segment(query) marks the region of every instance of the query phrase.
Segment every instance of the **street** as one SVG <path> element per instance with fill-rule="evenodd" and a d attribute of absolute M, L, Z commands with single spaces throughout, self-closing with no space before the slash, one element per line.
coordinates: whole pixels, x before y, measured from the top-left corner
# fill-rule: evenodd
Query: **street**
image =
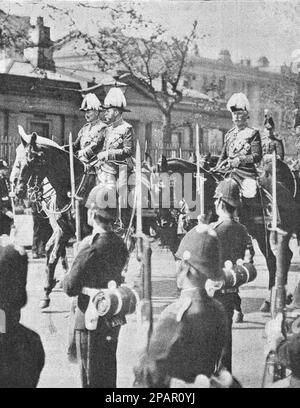
<path fill-rule="evenodd" d="M 45 260 L 31 260 L 31 251 L 27 251 L 29 255 L 28 292 L 28 303 L 22 312 L 22 323 L 40 334 L 46 354 L 46 363 L 41 375 L 39 387 L 50 388 L 70 387 L 75 388 L 80 387 L 79 375 L 77 365 L 69 363 L 67 359 L 68 322 L 70 299 L 59 289 L 55 289 L 51 296 L 51 303 L 49 308 L 41 312 L 39 308 L 39 302 L 43 294 L 44 270 Z M 255 264 L 258 271 L 257 279 L 241 288 L 242 306 L 245 315 L 243 324 L 235 324 L 233 328 L 233 372 L 245 388 L 260 387 L 264 368 L 264 327 L 271 314 L 263 314 L 258 310 L 267 293 L 267 287 L 268 275 L 265 262 L 256 245 Z M 155 321 L 160 311 L 176 297 L 175 265 L 171 252 L 159 248 L 155 242 L 152 246 L 152 274 L 154 317 Z M 128 323 L 121 330 L 118 351 L 118 387 L 131 388 L 133 380 L 133 373 L 132 369 L 136 360 L 136 334 L 137 328 L 135 314 L 127 317 Z M 292 240 L 290 245 L 294 254 L 288 280 L 288 290 L 293 291 L 299 276 L 299 250 L 296 244 L 296 240 Z M 133 252 L 130 261 L 126 281 L 129 282 L 138 281 L 139 265 Z M 28 230 L 29 217 L 25 221 L 23 216 L 19 221 L 19 232 L 23 237 L 23 244 L 26 244 L 26 221 Z M 70 264 L 72 260 L 72 249 L 68 247 L 68 256 Z M 60 263 L 57 269 L 57 276 L 61 276 L 62 272 Z"/>

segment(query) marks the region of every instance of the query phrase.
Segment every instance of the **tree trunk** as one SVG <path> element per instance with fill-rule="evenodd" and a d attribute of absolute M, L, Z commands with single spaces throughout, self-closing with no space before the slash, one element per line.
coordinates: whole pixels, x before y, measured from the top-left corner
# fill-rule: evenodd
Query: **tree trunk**
<path fill-rule="evenodd" d="M 163 140 L 164 144 L 167 143 L 171 144 L 171 136 L 172 132 L 171 125 L 171 114 L 169 111 L 167 114 L 163 114 Z"/>

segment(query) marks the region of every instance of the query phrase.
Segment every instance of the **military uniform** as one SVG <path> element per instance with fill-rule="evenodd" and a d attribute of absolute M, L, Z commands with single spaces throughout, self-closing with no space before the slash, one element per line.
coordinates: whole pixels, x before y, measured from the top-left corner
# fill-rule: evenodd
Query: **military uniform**
<path fill-rule="evenodd" d="M 202 374 L 209 377 L 215 372 L 221 356 L 227 334 L 226 318 L 224 320 L 224 311 L 221 305 L 213 299 L 208 297 L 206 291 L 195 288 L 190 290 L 182 290 L 179 300 L 166 308 L 161 315 L 159 321 L 151 339 L 148 354 L 142 358 L 136 371 L 138 379 L 141 374 L 147 381 L 146 386 L 150 388 L 167 388 L 171 378 L 177 378 L 189 383 L 193 382 L 198 375 Z"/>
<path fill-rule="evenodd" d="M 106 127 L 105 134 L 105 138 L 103 147 L 103 151 L 107 153 L 106 162 L 100 162 L 98 166 L 99 174 L 99 179 L 101 183 L 106 184 L 113 181 L 119 174 L 119 165 L 127 165 L 129 170 L 133 168 L 132 158 L 133 152 L 133 130 L 132 126 L 121 118 L 120 119 Z"/>
<path fill-rule="evenodd" d="M 181 283 L 181 293 L 179 299 L 164 310 L 160 317 L 156 328 L 151 338 L 147 354 L 142 356 L 135 371 L 137 383 L 143 383 L 147 387 L 168 388 L 172 377 L 188 383 L 194 382 L 196 377 L 201 374 L 209 377 L 217 371 L 223 349 L 226 343 L 227 333 L 227 325 L 225 311 L 221 304 L 208 295 L 205 289 L 207 279 L 215 280 L 222 279 L 223 274 L 219 267 L 218 250 L 218 240 L 215 232 L 206 225 L 195 227 L 187 233 L 181 242 L 176 255 L 183 266 L 183 273 L 185 281 L 191 283 Z"/>
<path fill-rule="evenodd" d="M 106 127 L 105 123 L 98 119 L 95 121 L 90 123 L 86 123 L 81 129 L 78 134 L 77 138 L 73 145 L 74 153 L 78 152 L 80 150 L 83 155 L 89 160 L 93 158 L 102 149 L 104 141 L 104 130 Z"/>
<path fill-rule="evenodd" d="M 274 150 L 275 151 L 278 158 L 283 161 L 284 159 L 284 148 L 282 140 L 278 139 L 274 137 L 269 137 L 262 140 L 262 148 L 263 156 L 270 154 L 272 154 Z"/>
<path fill-rule="evenodd" d="M 224 145 L 218 164 L 227 159 L 239 158 L 240 163 L 238 167 L 232 170 L 236 175 L 238 180 L 247 177 L 256 178 L 257 174 L 255 164 L 257 164 L 261 161 L 262 155 L 261 139 L 259 131 L 253 128 L 247 127 L 241 130 L 234 127 L 225 135 L 225 140 Z"/>
<path fill-rule="evenodd" d="M 25 305 L 27 300 L 26 287 L 28 258 L 24 249 L 3 242 L 4 238 L 0 239 L 0 388 L 32 388 L 37 386 L 42 369 L 43 369 L 45 357 L 44 351 L 39 335 L 19 323 L 20 317 L 20 309 Z"/>
<path fill-rule="evenodd" d="M 3 234 L 9 235 L 10 233 L 11 228 L 12 224 L 12 220 L 8 215 L 7 217 L 7 213 L 12 211 L 12 207 L 9 195 L 9 181 L 4 177 L 0 176 L 0 236 Z"/>
<path fill-rule="evenodd" d="M 231 217 L 224 217 L 216 222 L 211 224 L 211 226 L 216 232 L 219 239 L 220 249 L 220 258 L 221 266 L 224 267 L 225 261 L 231 261 L 234 266 L 238 259 L 244 259 L 246 251 L 248 250 L 252 258 L 254 255 L 254 251 L 251 238 L 248 233 L 245 227 Z M 215 293 L 215 298 L 222 303 L 226 311 L 228 322 L 228 342 L 222 360 L 223 365 L 231 372 L 232 368 L 232 321 L 234 312 L 240 304 L 240 298 L 238 294 L 238 289 L 235 288 L 225 289 L 220 290 Z"/>
<path fill-rule="evenodd" d="M 89 297 L 81 293 L 84 287 L 101 289 L 106 288 L 109 281 L 113 280 L 119 285 L 122 281 L 121 273 L 128 256 L 128 252 L 122 240 L 113 232 L 104 232 L 98 233 L 94 232 L 92 236 L 87 237 L 82 243 L 81 248 L 73 263 L 71 270 L 64 280 L 64 290 L 70 296 L 78 296 L 78 305 L 75 318 L 75 331 L 77 351 L 77 355 L 80 365 L 82 384 L 84 388 L 116 388 L 116 352 L 118 341 L 120 326 L 124 321 L 103 318 L 99 318 L 97 327 L 95 331 L 89 331 L 86 329 L 84 316 L 89 302 Z"/>

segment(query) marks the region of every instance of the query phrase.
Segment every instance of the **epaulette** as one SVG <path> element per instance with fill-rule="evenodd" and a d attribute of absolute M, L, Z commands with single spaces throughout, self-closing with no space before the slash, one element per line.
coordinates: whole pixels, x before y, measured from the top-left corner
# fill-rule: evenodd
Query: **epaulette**
<path fill-rule="evenodd" d="M 179 322 L 182 320 L 184 314 L 189 308 L 191 306 L 192 300 L 191 298 L 183 298 L 178 300 L 178 306 L 179 306 L 178 310 L 176 314 L 176 321 Z"/>
<path fill-rule="evenodd" d="M 123 120 L 123 123 L 119 126 L 123 126 L 128 129 L 133 128 L 131 124 Z"/>

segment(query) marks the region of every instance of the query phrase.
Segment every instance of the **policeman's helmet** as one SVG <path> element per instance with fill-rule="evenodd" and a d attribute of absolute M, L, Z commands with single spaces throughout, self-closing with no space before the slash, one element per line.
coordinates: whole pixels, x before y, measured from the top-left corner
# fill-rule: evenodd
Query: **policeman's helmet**
<path fill-rule="evenodd" d="M 109 222 L 114 220 L 113 211 L 115 209 L 108 208 L 107 197 L 108 190 L 104 188 L 102 187 L 104 186 L 95 186 L 91 191 L 89 195 L 86 203 L 86 207 L 91 210 L 97 215 L 106 221 Z"/>
<path fill-rule="evenodd" d="M 6 161 L 1 159 L 0 160 L 0 170 L 7 169 L 8 169 L 8 165 Z"/>
<path fill-rule="evenodd" d="M 92 93 L 87 93 L 89 94 L 86 94 L 83 100 L 81 105 L 80 110 L 84 111 L 91 110 L 103 110 L 102 107 L 101 103 L 97 96 L 96 95 Z"/>
<path fill-rule="evenodd" d="M 233 112 L 240 111 L 249 112 L 250 108 L 250 105 L 248 99 L 245 94 L 241 93 L 234 93 L 230 98 L 228 101 L 227 106 L 227 110 L 231 111 L 229 112 Z"/>
<path fill-rule="evenodd" d="M 0 309 L 5 311 L 12 310 L 18 311 L 26 304 L 27 300 L 26 286 L 27 278 L 28 257 L 25 250 L 21 247 L 16 246 L 11 243 L 8 236 L 2 235 L 0 238 Z"/>
<path fill-rule="evenodd" d="M 240 192 L 238 184 L 231 178 L 229 178 L 220 182 L 217 187 L 215 193 L 214 198 L 218 198 L 235 208 L 239 207 L 241 205 Z"/>
<path fill-rule="evenodd" d="M 115 108 L 121 111 L 122 112 L 131 112 L 130 110 L 126 108 L 127 104 L 126 99 L 121 89 L 116 87 L 114 87 L 110 89 L 105 98 L 103 107 L 104 109 Z"/>
<path fill-rule="evenodd" d="M 209 279 L 216 281 L 222 280 L 224 276 L 219 261 L 219 243 L 216 232 L 212 228 L 205 224 L 199 224 L 187 233 L 182 240 L 176 254 L 177 259 L 184 261 L 195 269 L 199 274 L 203 274 Z"/>

